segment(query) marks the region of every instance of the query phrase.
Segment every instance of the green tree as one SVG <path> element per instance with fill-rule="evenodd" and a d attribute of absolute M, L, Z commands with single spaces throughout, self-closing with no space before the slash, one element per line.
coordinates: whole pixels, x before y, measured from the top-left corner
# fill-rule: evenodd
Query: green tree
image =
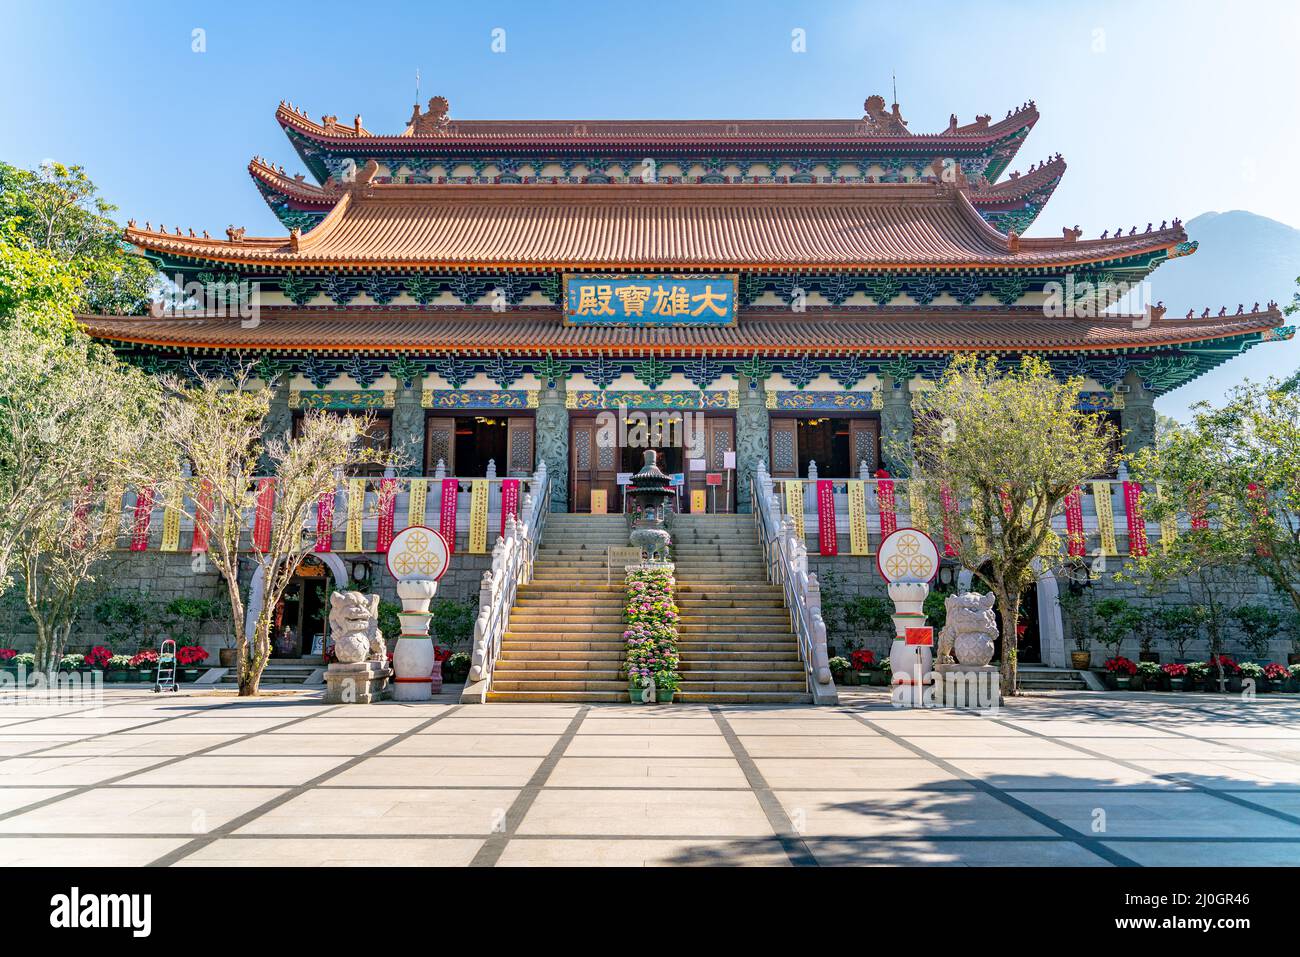
<path fill-rule="evenodd" d="M 1077 409 L 1081 380 L 1057 380 L 1046 363 L 1029 357 L 1005 372 L 994 357 L 981 361 L 966 355 L 955 359 L 934 389 L 925 393 L 925 414 L 918 419 L 914 441 L 916 464 L 913 476 L 925 480 L 932 516 L 947 514 L 959 560 L 995 593 L 1002 622 L 1002 682 L 1008 694 L 1016 694 L 1018 626 L 1021 596 L 1037 578 L 1035 562 L 1055 563 L 1061 558 L 1059 537 L 1052 527 L 1053 517 L 1063 512 L 1063 500 L 1081 481 L 1111 471 L 1115 463 L 1116 429 L 1102 416 Z M 951 489 L 952 500 L 967 500 L 972 507 L 945 509 L 943 487 Z"/>
<path fill-rule="evenodd" d="M 25 265 L 25 274 L 38 276 L 41 262 L 53 261 L 64 265 L 71 277 L 78 311 L 133 314 L 143 309 L 156 282 L 155 269 L 145 258 L 131 253 L 123 241 L 121 228 L 111 216 L 118 208 L 101 197 L 82 167 L 48 162 L 36 170 L 24 170 L 0 162 L 0 223 L 5 223 L 11 250 L 4 257 L 16 259 L 15 248 L 34 258 Z"/>
<path fill-rule="evenodd" d="M 1092 628 L 1092 637 L 1107 648 L 1110 656 L 1119 656 L 1123 643 L 1137 628 L 1142 616 L 1142 612 L 1125 599 L 1112 597 L 1098 600 L 1091 606 Z"/>

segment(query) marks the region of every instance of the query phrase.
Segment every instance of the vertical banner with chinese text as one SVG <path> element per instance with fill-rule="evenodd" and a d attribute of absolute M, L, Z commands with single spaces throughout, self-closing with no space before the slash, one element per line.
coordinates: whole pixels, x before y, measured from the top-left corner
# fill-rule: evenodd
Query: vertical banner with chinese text
<path fill-rule="evenodd" d="M 507 478 L 502 480 L 501 499 L 501 511 L 499 536 L 505 535 L 507 517 L 513 515 L 518 518 L 519 495 L 520 489 L 520 480 L 516 478 Z"/>
<path fill-rule="evenodd" d="M 1068 555 L 1072 557 L 1081 557 L 1086 555 L 1086 539 L 1083 522 L 1082 501 L 1082 490 L 1077 486 L 1066 497 L 1064 502 L 1067 528 Z"/>
<path fill-rule="evenodd" d="M 894 480 L 889 478 L 883 478 L 878 481 L 877 492 L 880 510 L 881 533 L 882 539 L 896 531 L 898 527 L 897 520 L 897 510 L 896 489 Z"/>
<path fill-rule="evenodd" d="M 949 484 L 943 483 L 940 488 L 943 529 L 944 557 L 958 557 L 959 534 L 956 529 L 958 517 L 958 501 Z"/>
<path fill-rule="evenodd" d="M 1165 499 L 1164 488 L 1157 484 L 1155 491 L 1157 501 L 1162 502 L 1160 525 L 1160 536 L 1162 552 L 1167 554 L 1176 540 L 1178 531 L 1176 511 L 1171 509 L 1167 511 L 1163 506 Z"/>
<path fill-rule="evenodd" d="M 927 512 L 925 497 L 925 485 L 923 480 L 913 479 L 908 481 L 909 501 L 909 518 L 911 526 L 928 534 L 930 525 Z"/>
<path fill-rule="evenodd" d="M 1092 489 L 1099 530 L 1101 555 L 1109 557 L 1118 555 L 1115 521 L 1110 481 L 1097 481 L 1092 483 Z"/>
<path fill-rule="evenodd" d="M 798 479 L 791 479 L 784 482 L 786 497 L 786 511 L 794 519 L 795 527 L 795 532 L 798 538 L 802 542 L 805 536 L 803 482 Z"/>
<path fill-rule="evenodd" d="M 1141 501 L 1142 487 L 1140 483 L 1132 481 L 1124 481 L 1123 486 L 1129 541 L 1129 554 L 1143 556 L 1149 555 L 1149 544 L 1146 529 L 1146 524 Z"/>
<path fill-rule="evenodd" d="M 267 477 L 258 479 L 256 497 L 252 540 L 254 549 L 261 553 L 266 553 L 270 547 L 271 534 L 275 495 L 275 479 Z"/>
<path fill-rule="evenodd" d="M 408 500 L 407 527 L 424 525 L 428 485 L 428 480 L 423 478 L 412 478 L 410 482 L 410 487 Z"/>
<path fill-rule="evenodd" d="M 818 480 L 816 486 L 816 498 L 818 518 L 819 548 L 820 554 L 828 556 L 838 555 L 838 546 L 834 496 L 834 483 L 829 480 Z"/>
<path fill-rule="evenodd" d="M 147 547 L 148 537 L 155 494 L 155 488 L 147 487 L 138 490 L 135 506 L 130 551 L 144 551 Z"/>
<path fill-rule="evenodd" d="M 345 533 L 345 552 L 363 552 L 363 519 L 367 480 L 363 478 L 353 478 L 348 481 L 347 511 Z"/>
<path fill-rule="evenodd" d="M 184 479 L 179 479 L 168 484 L 164 501 L 163 521 L 160 551 L 167 552 L 176 552 L 179 548 L 181 517 L 183 509 Z"/>
<path fill-rule="evenodd" d="M 444 478 L 441 483 L 439 531 L 447 542 L 449 553 L 454 552 L 457 527 L 457 516 L 459 480 L 455 478 Z"/>
<path fill-rule="evenodd" d="M 862 480 L 850 480 L 848 484 L 848 502 L 851 555 L 870 555 L 870 546 L 865 489 L 866 483 Z"/>
<path fill-rule="evenodd" d="M 379 484 L 376 551 L 381 554 L 386 554 L 394 536 L 396 488 L 396 480 L 392 478 L 383 478 Z"/>
<path fill-rule="evenodd" d="M 331 490 L 321 494 L 317 503 L 316 528 L 316 540 L 314 548 L 315 553 L 325 553 L 333 551 L 333 521 L 335 505 L 335 492 Z"/>
<path fill-rule="evenodd" d="M 483 553 L 487 552 L 488 502 L 489 483 L 484 479 L 473 479 L 471 483 L 471 496 L 469 542 L 469 552 L 474 553 Z"/>
<path fill-rule="evenodd" d="M 213 503 L 213 488 L 210 480 L 206 478 L 198 481 L 195 502 L 195 517 L 191 549 L 192 554 L 198 554 L 205 553 L 208 549 Z"/>

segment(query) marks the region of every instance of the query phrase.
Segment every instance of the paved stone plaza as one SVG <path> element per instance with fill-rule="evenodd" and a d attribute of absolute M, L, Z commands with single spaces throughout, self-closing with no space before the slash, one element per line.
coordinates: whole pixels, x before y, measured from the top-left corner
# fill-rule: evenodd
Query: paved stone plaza
<path fill-rule="evenodd" d="M 0 705 L 0 865 L 555 865 L 791 864 L 1300 865 L 1300 713 L 1293 695 L 1246 701 L 1207 695 L 1058 693 L 1012 700 L 997 715 L 893 710 L 882 692 L 847 692 L 840 707 L 549 705 L 536 704 L 323 706 L 317 692 L 294 692 L 249 702 L 213 693 L 168 695 L 113 689 L 102 706 Z"/>

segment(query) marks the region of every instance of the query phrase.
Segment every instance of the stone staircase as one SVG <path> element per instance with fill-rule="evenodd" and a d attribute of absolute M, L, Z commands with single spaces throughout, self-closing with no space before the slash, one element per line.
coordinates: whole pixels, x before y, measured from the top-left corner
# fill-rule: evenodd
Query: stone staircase
<path fill-rule="evenodd" d="M 680 615 L 678 647 L 683 681 L 676 700 L 693 703 L 811 703 L 804 671 L 781 587 L 767 582 L 763 556 L 751 515 L 675 515 L 672 527 L 678 606 Z"/>
<path fill-rule="evenodd" d="M 280 659 L 273 659 L 268 662 L 260 682 L 260 687 L 307 684 L 312 675 L 325 667 L 317 656 L 308 660 Z M 218 684 L 222 686 L 232 686 L 237 684 L 237 669 L 231 667 L 221 678 Z M 317 682 L 319 686 L 324 682 Z"/>
<path fill-rule="evenodd" d="M 1088 690 L 1089 686 L 1077 670 L 1065 668 L 1057 668 L 1035 665 L 1022 665 L 1017 669 L 1019 689 L 1023 691 L 1062 690 Z"/>
<path fill-rule="evenodd" d="M 624 658 L 622 569 L 617 569 L 607 585 L 606 551 L 609 545 L 626 546 L 628 532 L 624 516 L 555 513 L 548 516 L 530 584 L 519 586 L 487 696 L 488 701 L 555 701 L 608 702 L 627 701 L 627 682 L 618 675 Z"/>

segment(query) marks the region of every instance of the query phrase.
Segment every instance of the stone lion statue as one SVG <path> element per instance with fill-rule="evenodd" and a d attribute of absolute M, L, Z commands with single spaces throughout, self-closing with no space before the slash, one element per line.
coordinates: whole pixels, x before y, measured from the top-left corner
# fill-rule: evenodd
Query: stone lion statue
<path fill-rule="evenodd" d="M 945 600 L 946 622 L 939 636 L 938 662 L 948 664 L 954 661 L 964 665 L 986 666 L 991 661 L 998 632 L 994 611 L 995 596 L 991 593 L 984 595 L 969 592 L 950 596 Z"/>
<path fill-rule="evenodd" d="M 331 593 L 330 600 L 329 629 L 333 643 L 335 656 L 340 663 L 351 664 L 369 660 L 386 661 L 387 655 L 385 643 L 378 627 L 379 596 L 353 591 Z"/>

